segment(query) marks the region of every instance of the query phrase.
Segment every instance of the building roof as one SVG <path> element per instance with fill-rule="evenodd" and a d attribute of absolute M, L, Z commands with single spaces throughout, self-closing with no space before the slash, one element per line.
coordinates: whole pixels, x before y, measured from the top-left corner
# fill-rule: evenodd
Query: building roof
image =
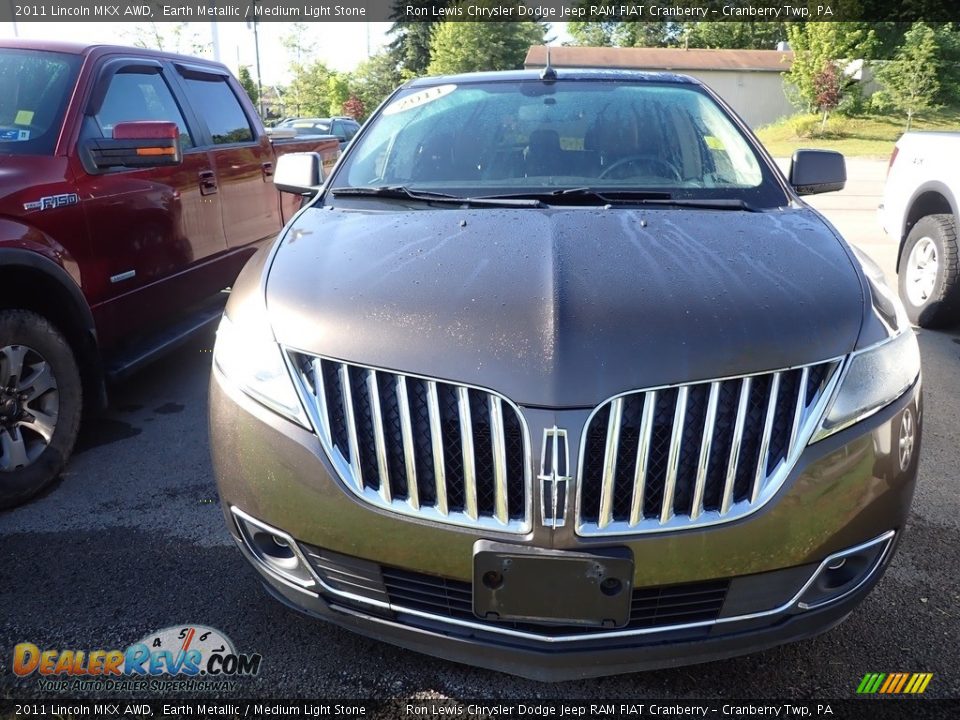
<path fill-rule="evenodd" d="M 790 69 L 794 55 L 791 51 L 763 50 L 656 48 L 639 48 L 560 46 L 550 48 L 551 65 L 555 67 L 612 68 L 681 71 L 714 70 L 761 72 L 784 72 Z M 525 68 L 536 68 L 545 66 L 546 50 L 545 46 L 532 46 L 526 55 Z"/>

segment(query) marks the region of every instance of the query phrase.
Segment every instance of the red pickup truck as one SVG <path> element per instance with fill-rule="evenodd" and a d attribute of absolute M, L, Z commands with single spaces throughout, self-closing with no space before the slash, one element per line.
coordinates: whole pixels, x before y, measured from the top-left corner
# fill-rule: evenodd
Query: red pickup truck
<path fill-rule="evenodd" d="M 271 241 L 301 202 L 295 195 L 280 195 L 271 180 L 279 153 L 315 151 L 331 167 L 339 155 L 338 139 L 271 140 L 241 87 L 224 66 L 204 60 L 132 48 L 32 41 L 0 40 L 0 508 L 23 502 L 58 476 L 73 449 L 83 409 L 104 407 L 110 381 L 123 376 L 218 320 L 226 289 L 258 246 Z"/>

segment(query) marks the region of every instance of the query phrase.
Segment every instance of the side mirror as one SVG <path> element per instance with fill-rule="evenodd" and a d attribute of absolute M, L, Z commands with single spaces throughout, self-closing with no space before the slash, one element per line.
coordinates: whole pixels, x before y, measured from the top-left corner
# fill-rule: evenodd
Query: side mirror
<path fill-rule="evenodd" d="M 312 196 L 318 193 L 324 181 L 322 159 L 319 153 L 310 152 L 306 153 L 292 153 L 279 156 L 273 177 L 274 186 L 280 191 L 303 196 Z"/>
<path fill-rule="evenodd" d="M 176 123 L 167 121 L 137 121 L 117 123 L 114 127 L 111 138 L 94 138 L 87 142 L 91 159 L 96 169 L 101 170 L 118 167 L 137 168 L 178 165 L 183 160 L 180 139 L 180 131 Z"/>
<path fill-rule="evenodd" d="M 801 149 L 796 151 L 792 158 L 789 176 L 789 181 L 799 195 L 808 195 L 842 190 L 845 186 L 846 178 L 845 160 L 842 154 L 838 152 L 825 150 Z"/>

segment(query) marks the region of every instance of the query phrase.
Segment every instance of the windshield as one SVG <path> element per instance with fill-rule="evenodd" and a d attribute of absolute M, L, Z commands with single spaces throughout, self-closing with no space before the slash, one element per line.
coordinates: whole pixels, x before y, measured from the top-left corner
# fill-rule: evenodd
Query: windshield
<path fill-rule="evenodd" d="M 563 189 L 588 188 L 603 191 L 651 191 L 677 198 L 741 200 L 763 208 L 785 205 L 786 195 L 736 125 L 707 93 L 694 84 L 634 81 L 561 80 L 550 84 L 539 81 L 497 81 L 406 89 L 392 99 L 355 144 L 333 182 L 332 188 L 402 186 L 410 189 L 477 197 L 499 194 L 550 193 Z"/>
<path fill-rule="evenodd" d="M 53 153 L 70 93 L 73 88 L 81 57 L 48 52 L 2 49 L 0 53 L 0 154 L 48 155 Z"/>

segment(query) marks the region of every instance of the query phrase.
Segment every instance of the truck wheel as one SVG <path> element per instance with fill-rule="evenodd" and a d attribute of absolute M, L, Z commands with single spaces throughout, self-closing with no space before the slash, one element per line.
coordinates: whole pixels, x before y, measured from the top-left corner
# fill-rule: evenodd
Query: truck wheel
<path fill-rule="evenodd" d="M 27 500 L 53 481 L 62 471 L 73 448 L 79 428 L 82 403 L 82 388 L 78 367 L 71 348 L 60 332 L 43 317 L 31 312 L 19 310 L 2 310 L 0 314 L 0 508 L 12 507 Z"/>
<path fill-rule="evenodd" d="M 912 228 L 903 247 L 898 270 L 899 293 L 911 321 L 917 325 L 928 328 L 942 327 L 960 321 L 960 268 L 958 264 L 958 244 L 956 224 L 951 214 L 937 214 L 923 217 Z"/>

